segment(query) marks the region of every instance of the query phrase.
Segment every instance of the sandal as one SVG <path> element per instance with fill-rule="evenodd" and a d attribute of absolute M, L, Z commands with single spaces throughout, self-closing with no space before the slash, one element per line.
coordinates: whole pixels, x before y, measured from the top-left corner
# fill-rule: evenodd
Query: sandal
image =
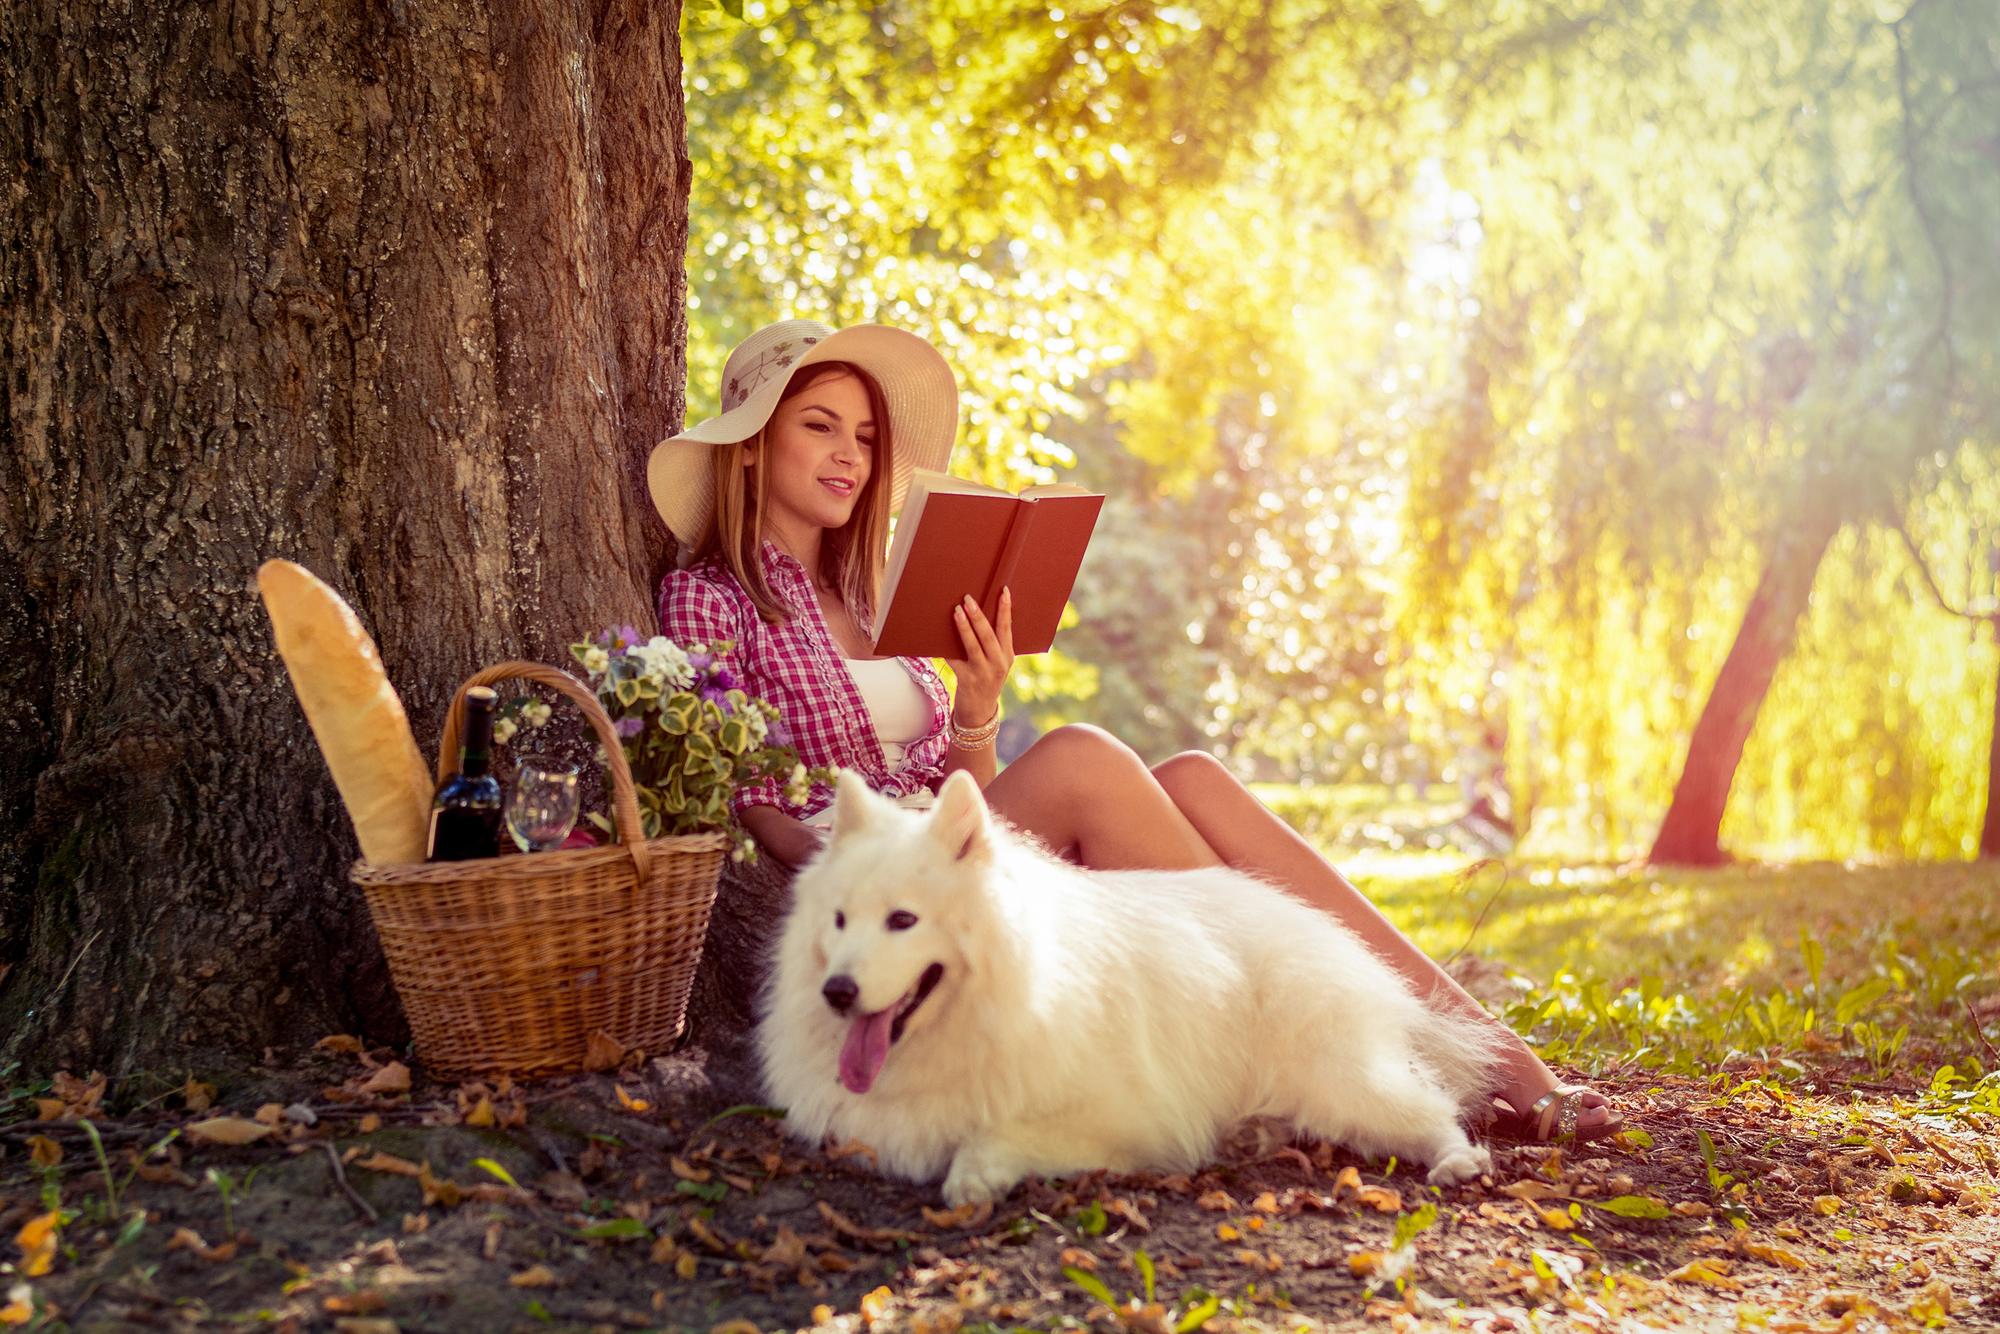
<path fill-rule="evenodd" d="M 1524 1143 L 1538 1144 L 1594 1141 L 1618 1134 L 1626 1128 L 1623 1118 L 1605 1102 L 1603 1120 L 1579 1127 L 1579 1117 L 1584 1108 L 1583 1097 L 1589 1090 L 1576 1086 L 1561 1085 L 1538 1098 L 1523 1112 L 1515 1109 L 1501 1097 L 1493 1099 L 1497 1115 L 1487 1128 L 1492 1137 Z"/>

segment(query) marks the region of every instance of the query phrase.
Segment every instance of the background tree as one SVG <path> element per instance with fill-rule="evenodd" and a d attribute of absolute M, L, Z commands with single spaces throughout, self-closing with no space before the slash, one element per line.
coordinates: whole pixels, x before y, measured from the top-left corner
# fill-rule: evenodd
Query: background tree
<path fill-rule="evenodd" d="M 523 2 L 263 10 L 46 3 L 10 6 L 0 21 L 0 152 L 14 166 L 0 239 L 6 449 L 0 452 L 0 816 L 0 1056 L 139 1068 L 205 1045 L 242 1049 L 362 1024 L 384 1034 L 400 1023 L 347 866 L 355 851 L 330 781 L 276 658 L 250 575 L 265 557 L 288 556 L 317 571 L 355 602 L 428 743 L 449 690 L 478 664 L 522 653 L 553 659 L 586 623 L 644 617 L 661 542 L 638 478 L 646 447 L 681 419 L 686 159 L 676 6 L 618 1 L 584 8 Z"/>

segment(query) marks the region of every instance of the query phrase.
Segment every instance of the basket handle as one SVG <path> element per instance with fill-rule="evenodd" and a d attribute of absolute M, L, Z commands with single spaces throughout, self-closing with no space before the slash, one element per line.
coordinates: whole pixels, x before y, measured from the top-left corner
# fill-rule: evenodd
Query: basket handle
<path fill-rule="evenodd" d="M 437 764 L 440 783 L 453 771 L 461 744 L 465 695 L 471 688 L 522 678 L 555 690 L 579 706 L 602 744 L 613 789 L 613 804 L 618 841 L 628 852 L 642 881 L 648 875 L 650 856 L 646 850 L 642 824 L 631 772 L 621 741 L 609 717 L 590 690 L 569 673 L 549 665 L 523 660 L 508 660 L 478 670 L 459 687 L 446 713 Z"/>

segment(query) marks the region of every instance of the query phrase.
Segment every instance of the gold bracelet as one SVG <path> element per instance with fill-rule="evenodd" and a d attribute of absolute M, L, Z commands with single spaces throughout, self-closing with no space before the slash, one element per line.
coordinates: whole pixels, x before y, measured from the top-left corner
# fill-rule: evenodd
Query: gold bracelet
<path fill-rule="evenodd" d="M 951 745 L 966 751 L 975 751 L 984 749 L 994 743 L 1001 721 L 1000 711 L 996 708 L 994 715 L 986 722 L 972 728 L 961 728 L 954 719 L 947 720 Z"/>

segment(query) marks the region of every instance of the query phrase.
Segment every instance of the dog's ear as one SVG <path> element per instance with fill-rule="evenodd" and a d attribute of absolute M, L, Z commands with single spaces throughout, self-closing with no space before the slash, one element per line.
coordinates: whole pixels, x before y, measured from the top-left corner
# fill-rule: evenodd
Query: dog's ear
<path fill-rule="evenodd" d="M 837 777 L 831 838 L 837 840 L 866 826 L 871 822 L 878 799 L 863 778 L 852 770 L 842 769 Z"/>
<path fill-rule="evenodd" d="M 989 811 L 977 782 L 966 771 L 955 771 L 945 780 L 931 817 L 930 830 L 952 853 L 955 860 L 963 861 L 976 854 L 983 854 L 989 847 Z"/>

